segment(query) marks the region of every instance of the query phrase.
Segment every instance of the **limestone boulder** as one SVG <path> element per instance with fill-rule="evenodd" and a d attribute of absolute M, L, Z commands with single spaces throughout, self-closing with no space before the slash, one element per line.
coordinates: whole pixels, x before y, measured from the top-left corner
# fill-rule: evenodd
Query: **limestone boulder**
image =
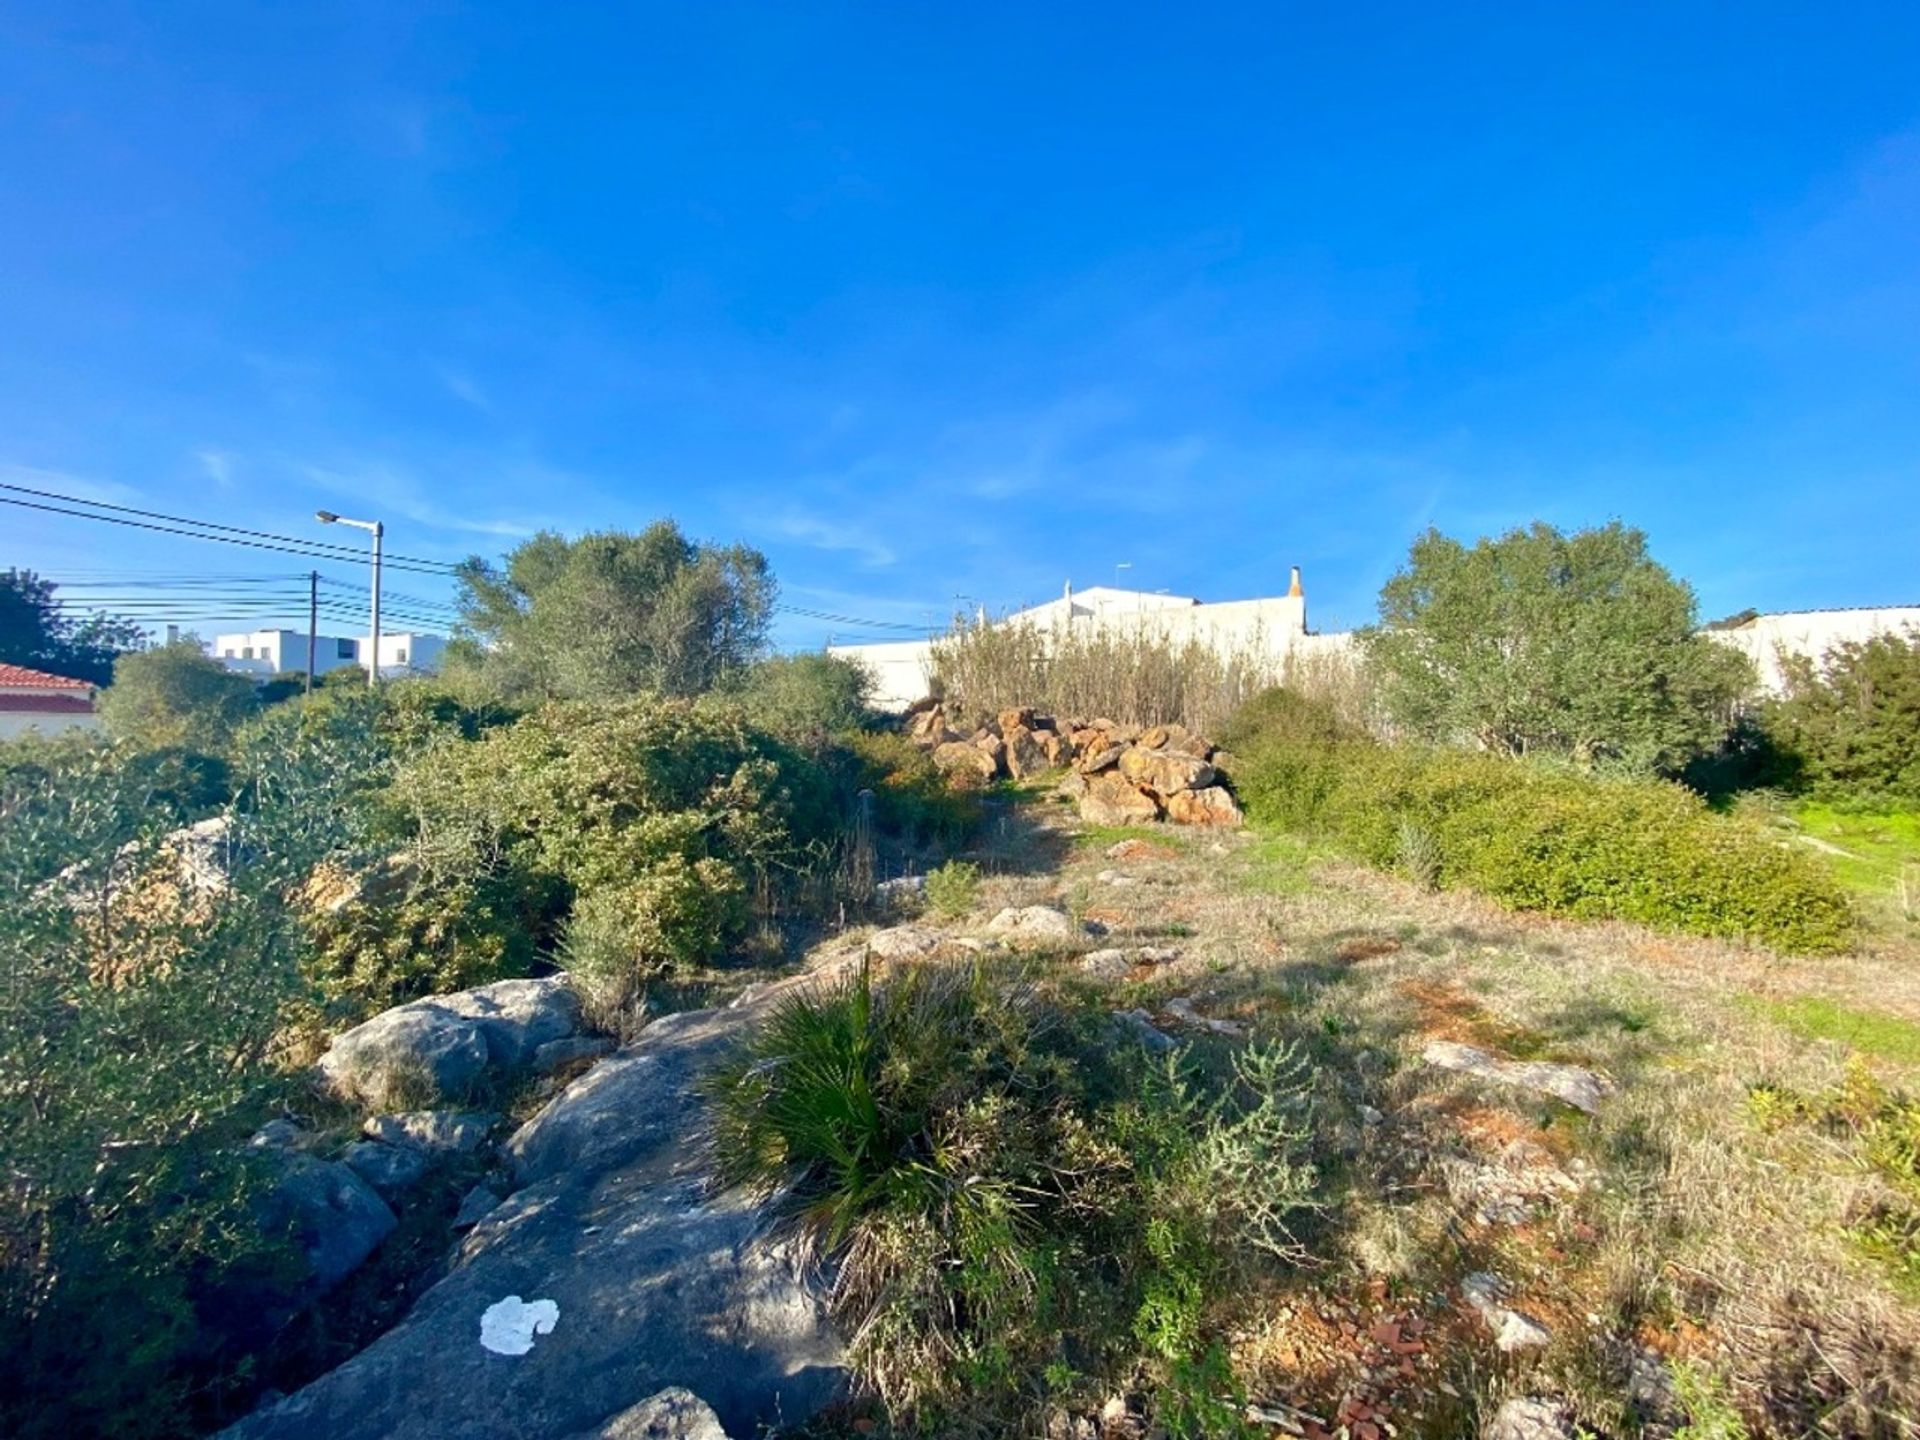
<path fill-rule="evenodd" d="M 1035 732 L 1025 726 L 1015 726 L 1005 732 L 1003 741 L 1005 761 L 1009 775 L 1016 780 L 1024 779 L 1041 773 L 1050 767 L 1051 763 Z"/>
<path fill-rule="evenodd" d="M 424 1150 L 367 1140 L 350 1143 L 342 1157 L 342 1162 L 362 1178 L 382 1197 L 390 1201 L 422 1180 L 433 1165 L 433 1157 Z"/>
<path fill-rule="evenodd" d="M 671 1387 L 613 1416 L 594 1429 L 578 1433 L 569 1440 L 728 1440 L 727 1434 L 711 1407 L 690 1391 L 680 1387 Z"/>
<path fill-rule="evenodd" d="M 1138 789 L 1117 771 L 1109 770 L 1098 774 L 1089 781 L 1087 792 L 1080 800 L 1080 815 L 1087 823 L 1114 826 L 1149 823 L 1158 819 L 1160 812 L 1158 804 L 1152 796 Z"/>
<path fill-rule="evenodd" d="M 386 1011 L 336 1037 L 316 1066 L 322 1084 L 342 1099 L 378 1107 L 396 1092 L 423 1092 L 436 1099 L 459 1100 L 490 1079 L 504 1078 L 528 1066 L 541 1045 L 579 1033 L 582 1024 L 578 1001 L 562 975 L 543 979 L 511 980 L 412 1002 Z"/>
<path fill-rule="evenodd" d="M 950 741 L 938 745 L 932 752 L 933 764 L 944 773 L 957 773 L 971 775 L 983 779 L 992 779 L 998 772 L 998 759 L 970 742 Z"/>
<path fill-rule="evenodd" d="M 1102 772 L 1117 764 L 1127 747 L 1102 736 L 1085 748 L 1076 765 L 1081 773 L 1091 776 Z"/>
<path fill-rule="evenodd" d="M 305 1271 L 299 1288 L 303 1298 L 311 1298 L 333 1288 L 359 1267 L 397 1226 L 397 1217 L 377 1192 L 348 1165 L 282 1151 L 277 1175 L 258 1201 L 258 1218 L 266 1235 L 290 1239 Z"/>
<path fill-rule="evenodd" d="M 665 1017 L 555 1097 L 507 1144 L 516 1191 L 479 1217 L 438 1280 L 399 1323 L 342 1365 L 223 1433 L 236 1440 L 523 1440 L 529 1436 L 702 1435 L 700 1429 L 650 1431 L 635 1424 L 690 1424 L 701 1417 L 683 1402 L 633 1416 L 633 1409 L 673 1386 L 702 1395 L 726 1433 L 748 1437 L 767 1427 L 799 1425 L 842 1391 L 846 1374 L 842 1346 L 827 1319 L 823 1278 L 776 1223 L 775 1209 L 736 1192 L 716 1193 L 705 1138 L 704 1078 L 794 987 L 769 988 L 737 1006 Z M 522 1345 L 499 1349 L 482 1343 L 486 1321 L 511 1299 L 520 1314 L 542 1317 Z"/>
<path fill-rule="evenodd" d="M 1193 791 L 1212 786 L 1215 776 L 1213 769 L 1205 760 L 1177 752 L 1148 749 L 1135 745 L 1120 755 L 1117 769 L 1138 787 L 1164 798 L 1186 791 Z"/>
<path fill-rule="evenodd" d="M 1548 1096 L 1587 1113 L 1594 1114 L 1614 1088 L 1611 1082 L 1591 1071 L 1567 1064 L 1505 1060 L 1472 1046 L 1445 1040 L 1432 1040 L 1425 1046 L 1421 1057 L 1427 1064 L 1496 1084 Z"/>
<path fill-rule="evenodd" d="M 944 938 L 939 931 L 916 925 L 902 925 L 879 930 L 868 937 L 866 944 L 867 952 L 877 959 L 899 961 L 922 959 L 931 956 L 939 950 Z"/>
<path fill-rule="evenodd" d="M 1048 949 L 1074 944 L 1082 938 L 1080 927 L 1065 913 L 1048 906 L 1029 906 L 1003 909 L 990 920 L 985 931 L 988 936 L 1003 941 L 1016 949 Z"/>
<path fill-rule="evenodd" d="M 1176 824 L 1232 828 L 1244 824 L 1244 816 L 1232 794 L 1222 787 L 1215 785 L 1200 789 L 1177 792 L 1167 798 L 1167 819 Z"/>
<path fill-rule="evenodd" d="M 497 1114 L 443 1110 L 386 1114 L 370 1117 L 363 1123 L 362 1133 L 370 1140 L 436 1155 L 468 1154 L 481 1147 L 500 1118 Z"/>

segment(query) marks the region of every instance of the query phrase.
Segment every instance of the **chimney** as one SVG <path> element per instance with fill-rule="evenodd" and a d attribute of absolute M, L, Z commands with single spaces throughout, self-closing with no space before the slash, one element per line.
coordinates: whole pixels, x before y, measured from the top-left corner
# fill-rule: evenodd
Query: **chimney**
<path fill-rule="evenodd" d="M 1290 586 L 1287 594 L 1289 598 L 1303 598 L 1304 594 L 1302 584 L 1300 567 L 1296 565 L 1291 568 Z"/>

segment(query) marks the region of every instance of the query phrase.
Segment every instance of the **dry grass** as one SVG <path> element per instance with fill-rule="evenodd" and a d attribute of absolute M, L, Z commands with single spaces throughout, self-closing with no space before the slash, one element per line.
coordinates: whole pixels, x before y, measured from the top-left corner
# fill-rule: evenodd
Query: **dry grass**
<path fill-rule="evenodd" d="M 1326 1264 L 1251 1312 L 1239 1299 L 1242 1377 L 1309 1408 L 1340 1400 L 1324 1356 L 1287 1378 L 1272 1356 L 1301 1313 L 1364 1303 L 1378 1284 L 1445 1326 L 1430 1363 L 1461 1395 L 1428 1386 L 1426 1419 L 1407 1416 L 1401 1433 L 1434 1433 L 1517 1389 L 1561 1395 L 1595 1431 L 1618 1434 L 1638 1424 L 1624 1400 L 1626 1366 L 1636 1352 L 1683 1361 L 1724 1388 L 1755 1436 L 1920 1436 L 1920 1309 L 1848 1234 L 1877 1183 L 1843 1135 L 1759 1123 L 1749 1096 L 1760 1085 L 1819 1095 L 1844 1082 L 1850 1047 L 1779 1023 L 1769 1005 L 1807 994 L 1862 1012 L 1920 1018 L 1920 957 L 1884 938 L 1856 955 L 1814 962 L 1640 930 L 1513 915 L 1466 893 L 1435 894 L 1285 842 L 1243 835 L 1107 858 L 1104 842 L 1074 844 L 1053 867 L 989 867 L 981 906 L 1052 902 L 1105 921 L 1108 944 L 1177 943 L 1179 960 L 1134 971 L 1111 1000 L 1164 1015 L 1167 1000 L 1316 1041 L 1345 1191 L 1321 1239 Z M 1456 1038 L 1509 1056 L 1579 1063 L 1613 1078 L 1619 1090 L 1595 1117 L 1440 1074 L 1418 1061 L 1428 1037 Z M 1482 1223 L 1447 1192 L 1447 1164 L 1486 1162 L 1519 1141 L 1530 1141 L 1585 1182 L 1518 1225 Z M 1452 1299 L 1460 1275 L 1491 1268 L 1514 1282 L 1517 1303 L 1553 1328 L 1554 1342 L 1534 1360 L 1500 1357 Z M 1888 1085 L 1920 1088 L 1920 1066 L 1884 1056 L 1870 1062 Z M 1134 883 L 1119 887 L 1096 878 L 1117 864 Z"/>

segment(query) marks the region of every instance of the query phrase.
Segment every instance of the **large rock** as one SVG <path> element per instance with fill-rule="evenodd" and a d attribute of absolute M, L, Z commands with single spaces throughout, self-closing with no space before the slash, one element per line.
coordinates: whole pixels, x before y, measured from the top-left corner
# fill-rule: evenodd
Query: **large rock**
<path fill-rule="evenodd" d="M 845 1363 L 815 1278 L 791 1244 L 770 1228 L 770 1209 L 736 1193 L 714 1196 L 706 1157 L 702 1078 L 786 992 L 791 982 L 738 1007 L 668 1016 L 553 1099 L 507 1145 L 519 1189 L 479 1221 L 439 1280 L 397 1326 L 337 1369 L 225 1432 L 236 1440 L 520 1440 L 526 1437 L 650 1433 L 604 1429 L 622 1412 L 671 1386 L 703 1395 L 729 1433 L 750 1436 L 762 1425 L 801 1423 L 842 1388 Z M 481 1344 L 482 1316 L 511 1298 L 541 1321 L 523 1354 L 501 1354 Z"/>
<path fill-rule="evenodd" d="M 1152 750 L 1164 750 L 1188 755 L 1204 760 L 1212 754 L 1212 747 L 1205 739 L 1190 732 L 1178 723 L 1151 727 L 1144 731 L 1137 742 L 1140 747 Z"/>
<path fill-rule="evenodd" d="M 1485 1081 L 1549 1096 L 1592 1115 L 1601 1103 L 1612 1091 L 1611 1083 L 1595 1073 L 1576 1066 L 1543 1062 L 1526 1062 L 1501 1059 L 1475 1047 L 1451 1041 L 1433 1040 L 1423 1050 L 1422 1058 L 1428 1064 L 1454 1072 L 1467 1074 Z"/>
<path fill-rule="evenodd" d="M 259 1198 L 259 1219 L 268 1235 L 290 1237 L 306 1271 L 300 1288 L 308 1298 L 331 1289 L 363 1263 L 398 1224 L 393 1211 L 355 1171 L 344 1164 L 319 1160 L 302 1154 L 285 1151 L 278 1176 Z"/>
<path fill-rule="evenodd" d="M 1104 734 L 1099 734 L 1082 748 L 1082 754 L 1076 764 L 1081 773 L 1091 776 L 1100 773 L 1117 764 L 1127 747 L 1114 741 Z"/>
<path fill-rule="evenodd" d="M 1242 826 L 1245 818 L 1232 795 L 1222 787 L 1215 785 L 1196 790 L 1182 791 L 1166 797 L 1167 820 L 1177 824 L 1228 828 Z"/>
<path fill-rule="evenodd" d="M 931 754 L 934 765 L 944 773 L 972 774 L 984 779 L 992 779 L 998 772 L 998 758 L 974 745 L 963 741 L 950 741 L 938 745 Z"/>
<path fill-rule="evenodd" d="M 1570 1415 L 1564 1406 L 1549 1400 L 1531 1397 L 1514 1397 L 1503 1402 L 1481 1431 L 1481 1440 L 1572 1440 L 1577 1433 Z"/>
<path fill-rule="evenodd" d="M 882 960 L 911 960 L 929 957 L 939 950 L 945 938 L 939 931 L 915 925 L 903 925 L 876 931 L 867 938 L 866 947 L 869 954 Z"/>
<path fill-rule="evenodd" d="M 362 1132 L 369 1140 L 435 1154 L 468 1154 L 481 1146 L 500 1117 L 494 1114 L 443 1110 L 383 1114 L 369 1118 L 363 1123 Z"/>
<path fill-rule="evenodd" d="M 343 1154 L 342 1161 L 370 1185 L 379 1195 L 390 1201 L 419 1182 L 433 1165 L 434 1157 L 424 1150 L 372 1140 L 351 1143 Z"/>
<path fill-rule="evenodd" d="M 579 1005 L 563 976 L 509 981 L 413 1002 L 382 1013 L 335 1038 L 317 1066 L 322 1082 L 341 1098 L 378 1107 L 398 1094 L 418 1094 L 421 1099 L 457 1100 L 471 1094 L 491 1072 L 502 1076 L 525 1067 L 541 1045 L 579 1032 Z"/>
<path fill-rule="evenodd" d="M 1073 944 L 1082 938 L 1081 929 L 1064 913 L 1047 905 L 1002 909 L 986 925 L 986 935 L 1002 940 L 1017 949 L 1047 949 Z"/>
<path fill-rule="evenodd" d="M 1016 726 L 1004 732 L 1004 755 L 1009 775 L 1016 780 L 1040 774 L 1050 767 L 1050 760 L 1033 730 L 1024 726 Z"/>
<path fill-rule="evenodd" d="M 1198 790 L 1212 785 L 1215 777 L 1214 769 L 1204 760 L 1178 752 L 1152 750 L 1134 746 L 1119 756 L 1118 767 L 1120 773 L 1138 786 L 1164 798 L 1186 791 Z"/>
<path fill-rule="evenodd" d="M 1089 782 L 1087 792 L 1081 797 L 1079 806 L 1081 818 L 1093 824 L 1118 826 L 1153 822 L 1160 816 L 1159 806 L 1153 797 L 1138 789 L 1117 771 L 1108 770 L 1095 775 Z"/>
<path fill-rule="evenodd" d="M 570 1440 L 728 1440 L 728 1436 L 711 1407 L 689 1390 L 673 1386 L 612 1417 L 593 1430 L 579 1433 Z"/>

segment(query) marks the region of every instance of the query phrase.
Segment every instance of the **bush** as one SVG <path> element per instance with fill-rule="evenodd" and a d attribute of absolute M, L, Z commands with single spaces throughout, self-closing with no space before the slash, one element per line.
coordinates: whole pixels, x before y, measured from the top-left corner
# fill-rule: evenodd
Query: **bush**
<path fill-rule="evenodd" d="M 862 728 L 869 720 L 873 679 L 866 667 L 854 661 L 817 653 L 779 656 L 759 661 L 744 673 L 734 695 L 751 724 L 783 740 L 818 752 L 833 736 Z"/>
<path fill-rule="evenodd" d="M 253 683 L 204 653 L 198 641 L 190 637 L 154 649 L 121 655 L 114 663 L 114 682 L 99 697 L 99 710 L 110 735 L 143 749 L 171 747 L 217 753 L 226 749 L 240 725 L 258 708 Z"/>
<path fill-rule="evenodd" d="M 950 848 L 963 842 L 980 820 L 980 803 L 976 794 L 955 789 L 933 763 L 931 754 L 897 733 L 860 733 L 841 736 L 839 744 L 849 787 L 873 791 L 876 825 L 911 844 Z"/>
<path fill-rule="evenodd" d="M 1005 1433 L 1030 1420 L 1039 1397 L 1077 1372 L 1103 1387 L 1147 1364 L 1167 1383 L 1162 1419 L 1178 1434 L 1234 1419 L 1218 1399 L 1229 1384 L 1214 1337 L 1236 1270 L 1296 1253 L 1290 1225 L 1313 1198 L 1314 1174 L 1305 1162 L 1306 1078 L 1292 1051 L 1253 1045 L 1212 1076 L 1179 1056 L 1156 1066 L 1138 1048 L 1113 1045 L 1108 1017 L 1045 995 L 1015 969 L 971 964 L 915 967 L 876 984 L 865 969 L 839 985 L 791 997 L 713 1082 L 719 1158 L 727 1180 L 767 1195 L 783 1192 L 804 1235 L 836 1265 L 832 1301 L 861 1379 L 887 1402 L 896 1422 L 942 1432 Z"/>
<path fill-rule="evenodd" d="M 1864 642 L 1847 642 L 1828 650 L 1818 663 L 1800 656 L 1787 662 L 1787 695 L 1767 706 L 1762 720 L 1769 737 L 1793 758 L 1795 787 L 1823 800 L 1875 804 L 1920 805 L 1920 635 L 1882 635 Z"/>
<path fill-rule="evenodd" d="M 927 874 L 925 888 L 927 900 L 935 912 L 945 918 L 953 919 L 961 917 L 971 910 L 977 897 L 979 877 L 978 867 L 970 863 L 950 860 Z"/>
<path fill-rule="evenodd" d="M 235 764 L 241 803 L 228 811 L 231 853 L 242 858 L 223 886 L 189 884 L 167 834 L 180 817 L 153 801 L 153 771 L 105 745 L 77 751 L 68 764 L 9 777 L 0 802 L 0 1145 L 9 1175 L 0 1192 L 0 1297 L 17 1335 L 0 1360 L 0 1433 L 28 1436 L 185 1434 L 215 1420 L 237 1369 L 232 1337 L 202 1321 L 202 1302 L 242 1266 L 270 1265 L 274 1253 L 248 1211 L 259 1157 L 241 1142 L 285 1084 L 274 1063 L 286 1013 L 302 996 L 300 928 L 284 900 L 317 862 L 353 842 L 351 813 L 341 804 L 342 777 L 377 769 L 358 734 L 265 731 Z"/>
<path fill-rule="evenodd" d="M 1176 722 L 1206 734 L 1277 679 L 1275 664 L 1258 635 L 1236 650 L 1224 651 L 1198 638 L 1178 638 L 1146 628 L 1077 625 L 1063 630 L 1043 629 L 1025 621 L 988 625 L 958 625 L 932 648 L 936 681 L 951 704 L 984 714 L 1030 705 L 1061 716 L 1104 717 L 1123 723 L 1157 724 Z"/>
<path fill-rule="evenodd" d="M 1340 725 L 1326 708 L 1283 693 L 1262 697 L 1229 728 L 1235 783 L 1255 820 L 1327 838 L 1374 866 L 1415 868 L 1441 885 L 1473 887 L 1516 908 L 1592 918 L 1617 918 L 1685 932 L 1762 942 L 1788 951 L 1835 952 L 1851 944 L 1854 919 L 1843 890 L 1818 859 L 1786 848 L 1766 827 L 1745 818 L 1715 816 L 1693 793 L 1665 781 L 1596 777 L 1573 768 L 1421 746 L 1379 744 Z"/>

